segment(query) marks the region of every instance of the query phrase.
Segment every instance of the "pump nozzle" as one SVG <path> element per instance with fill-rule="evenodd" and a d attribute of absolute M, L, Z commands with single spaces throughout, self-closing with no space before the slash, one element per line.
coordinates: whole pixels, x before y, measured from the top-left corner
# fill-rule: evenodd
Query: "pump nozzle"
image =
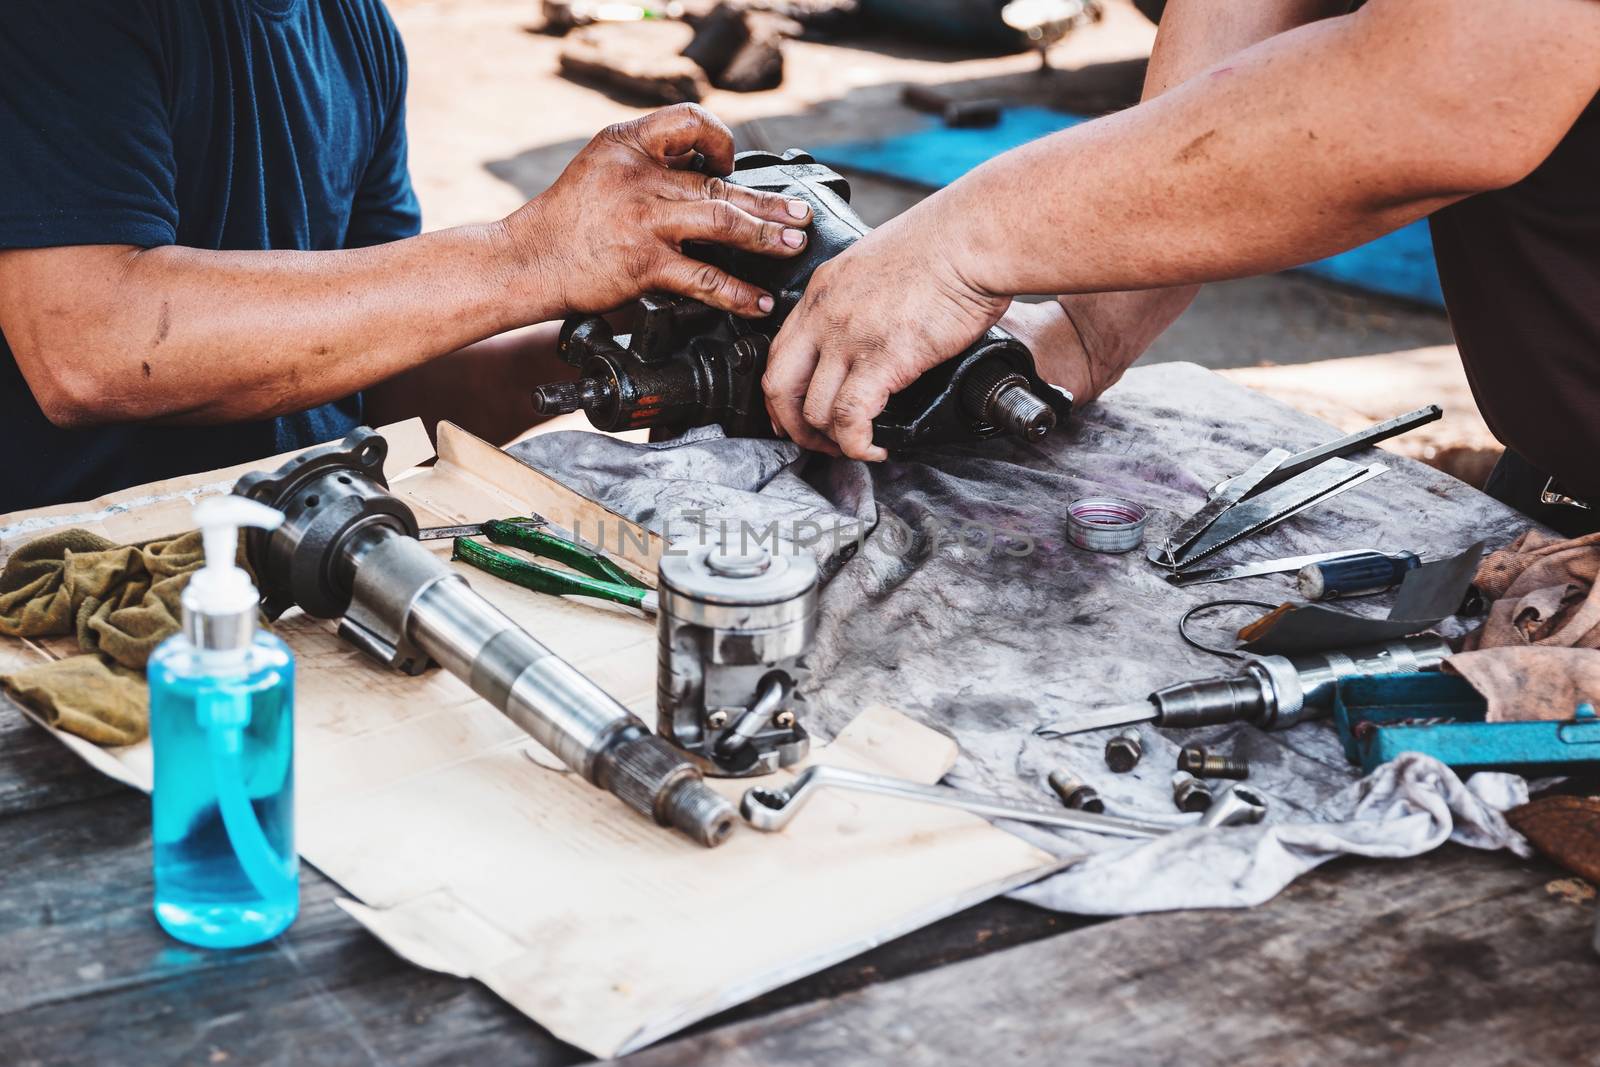
<path fill-rule="evenodd" d="M 202 533 L 205 561 L 201 569 L 194 573 L 182 595 L 185 631 L 196 646 L 205 650 L 233 650 L 247 646 L 252 636 L 259 595 L 246 571 L 237 565 L 238 531 L 241 525 L 273 530 L 283 523 L 284 513 L 257 501 L 229 494 L 209 497 L 194 507 L 193 518 Z"/>

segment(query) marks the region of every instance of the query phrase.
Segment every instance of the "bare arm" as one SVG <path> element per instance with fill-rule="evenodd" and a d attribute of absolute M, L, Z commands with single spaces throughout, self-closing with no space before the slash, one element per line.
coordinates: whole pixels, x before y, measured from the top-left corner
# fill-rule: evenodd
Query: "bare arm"
<path fill-rule="evenodd" d="M 1071 391 L 1082 403 L 1093 399 L 1116 381 L 1193 301 L 1199 286 L 1115 292 L 1068 294 L 1042 305 L 1014 304 L 1004 323 L 1028 341 L 1038 357 L 1045 377 Z M 1147 101 L 1230 56 L 1279 33 L 1348 11 L 1351 0 L 1172 0 L 1166 6 L 1146 74 L 1142 99 Z"/>
<path fill-rule="evenodd" d="M 809 291 L 775 343 L 765 383 L 769 406 L 783 428 L 810 444 L 823 432 L 851 456 L 882 458 L 870 441 L 870 421 L 891 394 L 971 341 L 1006 310 L 1011 293 L 1100 292 L 1187 285 L 1272 271 L 1326 256 L 1408 223 L 1462 197 L 1517 182 L 1547 157 L 1600 87 L 1600 5 L 1590 0 L 1524 0 L 1511 20 L 1498 8 L 1471 0 L 1373 0 L 1358 12 L 1276 35 L 1139 106 L 1028 145 L 991 162 L 882 227 L 818 271 Z"/>
<path fill-rule="evenodd" d="M 294 412 L 345 396 L 484 338 L 573 310 L 605 311 L 650 288 L 681 292 L 743 315 L 758 316 L 768 295 L 681 254 L 683 240 L 708 239 L 781 256 L 803 246 L 805 217 L 780 197 L 743 190 L 682 167 L 698 151 L 719 174 L 732 168 L 732 135 L 698 107 L 682 106 L 605 130 L 576 158 L 552 188 L 501 223 L 442 231 L 371 248 L 343 251 L 213 251 L 174 247 L 89 246 L 0 251 L 0 324 L 22 373 L 47 417 L 63 427 L 147 419 L 212 424 Z"/>

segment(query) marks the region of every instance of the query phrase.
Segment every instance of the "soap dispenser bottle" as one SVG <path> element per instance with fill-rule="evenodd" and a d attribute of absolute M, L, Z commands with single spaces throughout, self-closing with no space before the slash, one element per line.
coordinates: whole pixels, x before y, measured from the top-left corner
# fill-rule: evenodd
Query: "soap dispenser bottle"
<path fill-rule="evenodd" d="M 182 630 L 159 645 L 148 661 L 153 779 L 154 910 L 160 926 L 179 940 L 209 948 L 239 947 L 270 939 L 290 925 L 298 911 L 298 863 L 293 834 L 293 656 L 283 641 L 256 627 L 259 596 L 248 573 L 235 564 L 240 526 L 273 529 L 284 520 L 279 511 L 240 496 L 209 497 L 194 509 L 194 520 L 202 531 L 205 561 L 182 592 Z"/>

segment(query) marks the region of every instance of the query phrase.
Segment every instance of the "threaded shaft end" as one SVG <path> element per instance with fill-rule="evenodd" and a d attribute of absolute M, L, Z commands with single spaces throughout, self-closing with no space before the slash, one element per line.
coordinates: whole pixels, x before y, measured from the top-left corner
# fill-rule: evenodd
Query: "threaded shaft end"
<path fill-rule="evenodd" d="M 1027 379 L 998 361 L 991 361 L 979 365 L 968 373 L 962 387 L 962 402 L 969 414 L 983 422 L 1000 427 L 1003 431 L 1026 440 L 1037 440 L 1047 435 L 1056 423 L 1055 410 L 1031 392 Z"/>
<path fill-rule="evenodd" d="M 719 846 L 731 835 L 736 824 L 735 810 L 730 802 L 715 792 L 701 779 L 684 780 L 667 798 L 664 815 L 666 823 L 708 848 Z"/>

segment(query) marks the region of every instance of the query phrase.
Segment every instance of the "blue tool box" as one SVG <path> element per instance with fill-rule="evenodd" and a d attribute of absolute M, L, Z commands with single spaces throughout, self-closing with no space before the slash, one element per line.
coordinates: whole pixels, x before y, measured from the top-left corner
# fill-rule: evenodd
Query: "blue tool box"
<path fill-rule="evenodd" d="M 1469 683 L 1451 674 L 1421 673 L 1348 678 L 1338 683 L 1333 712 L 1347 758 L 1367 772 L 1405 752 L 1426 753 L 1458 771 L 1501 770 L 1532 776 L 1560 775 L 1600 766 L 1600 719 L 1591 703 L 1578 706 L 1572 721 L 1485 722 L 1486 701 Z"/>

